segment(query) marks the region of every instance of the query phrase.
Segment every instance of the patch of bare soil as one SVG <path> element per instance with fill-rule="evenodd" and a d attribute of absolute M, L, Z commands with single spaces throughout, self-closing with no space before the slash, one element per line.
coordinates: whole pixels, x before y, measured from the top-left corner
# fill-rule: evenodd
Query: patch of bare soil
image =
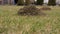
<path fill-rule="evenodd" d="M 39 9 L 43 10 L 51 10 L 51 8 L 47 6 L 43 6 L 43 7 Z"/>

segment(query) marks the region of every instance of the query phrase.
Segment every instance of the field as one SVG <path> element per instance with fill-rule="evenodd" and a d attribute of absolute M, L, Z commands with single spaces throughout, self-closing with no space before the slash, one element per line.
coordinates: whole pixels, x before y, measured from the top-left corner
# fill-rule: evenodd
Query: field
<path fill-rule="evenodd" d="M 49 11 L 44 11 L 42 12 L 46 13 L 47 16 L 21 16 L 17 15 L 18 10 L 24 6 L 0 6 L 0 34 L 60 34 L 60 7 L 56 6 L 49 6 L 53 9 Z M 37 6 L 38 8 L 42 6 Z"/>

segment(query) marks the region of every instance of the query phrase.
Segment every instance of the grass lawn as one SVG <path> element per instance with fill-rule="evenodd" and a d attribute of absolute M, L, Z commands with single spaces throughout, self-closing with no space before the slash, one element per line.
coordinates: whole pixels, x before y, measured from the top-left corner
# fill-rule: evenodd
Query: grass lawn
<path fill-rule="evenodd" d="M 60 7 L 56 6 L 58 7 L 54 6 L 53 8 L 51 5 L 52 10 L 48 11 L 43 11 L 48 15 L 46 16 L 18 16 L 17 13 L 19 9 L 23 7 L 24 6 L 0 6 L 0 34 L 60 34 Z M 38 8 L 40 7 L 42 6 L 38 6 Z"/>

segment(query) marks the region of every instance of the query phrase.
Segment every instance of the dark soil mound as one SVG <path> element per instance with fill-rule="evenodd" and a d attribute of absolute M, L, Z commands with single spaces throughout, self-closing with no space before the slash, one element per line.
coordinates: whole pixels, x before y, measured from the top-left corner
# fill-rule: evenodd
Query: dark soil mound
<path fill-rule="evenodd" d="M 41 10 L 35 7 L 37 6 L 33 5 L 28 5 L 30 6 L 25 6 L 18 11 L 18 14 L 21 15 L 43 15 L 44 13 L 40 11 Z"/>

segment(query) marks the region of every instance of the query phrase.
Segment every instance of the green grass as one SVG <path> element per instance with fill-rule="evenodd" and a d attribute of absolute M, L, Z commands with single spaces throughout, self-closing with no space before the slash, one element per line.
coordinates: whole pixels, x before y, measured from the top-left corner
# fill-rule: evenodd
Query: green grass
<path fill-rule="evenodd" d="M 0 6 L 0 34 L 60 34 L 60 7 L 56 6 L 58 7 L 54 6 L 53 8 L 51 5 L 52 10 L 48 11 L 42 11 L 48 15 L 46 16 L 18 16 L 17 13 L 19 9 L 23 7 L 24 6 Z M 42 6 L 38 6 L 38 8 L 40 7 Z"/>

